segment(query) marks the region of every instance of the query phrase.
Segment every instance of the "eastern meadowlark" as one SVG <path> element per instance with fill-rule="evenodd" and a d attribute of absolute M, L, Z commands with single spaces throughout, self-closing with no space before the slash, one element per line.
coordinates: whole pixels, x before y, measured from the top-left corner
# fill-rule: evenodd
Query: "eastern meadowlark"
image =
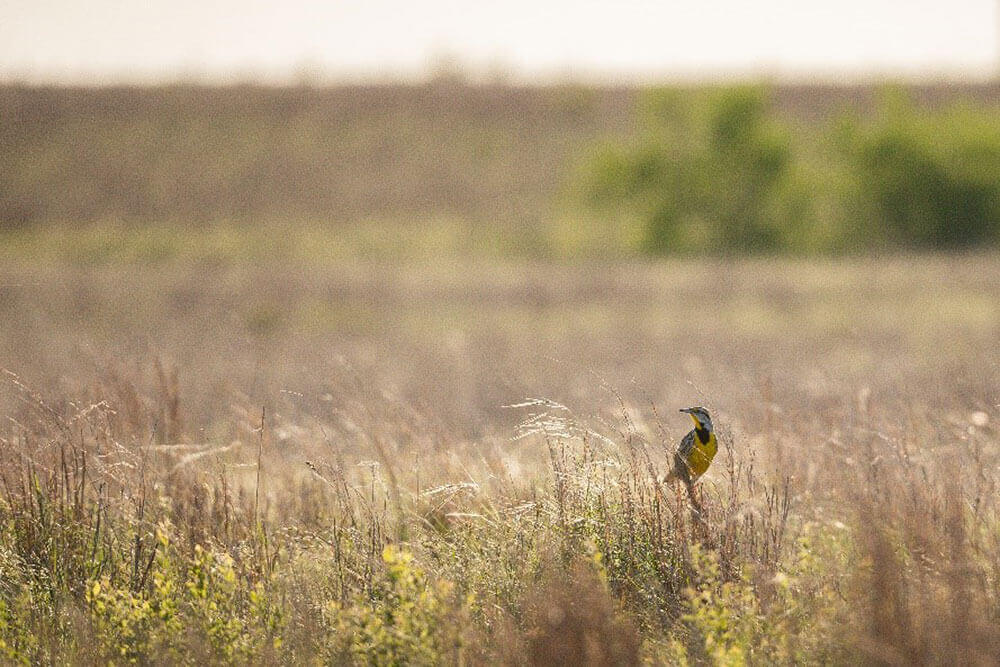
<path fill-rule="evenodd" d="M 694 421 L 695 427 L 684 436 L 679 447 L 675 453 L 673 467 L 665 481 L 671 481 L 677 479 L 682 480 L 690 492 L 694 483 L 709 467 L 718 449 L 718 443 L 708 411 L 702 407 L 692 407 L 679 410 L 681 412 L 689 414 Z"/>

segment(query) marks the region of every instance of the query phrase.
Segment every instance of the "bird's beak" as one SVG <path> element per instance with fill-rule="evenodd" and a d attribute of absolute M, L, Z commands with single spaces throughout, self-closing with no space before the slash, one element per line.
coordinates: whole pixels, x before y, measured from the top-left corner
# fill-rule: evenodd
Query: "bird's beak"
<path fill-rule="evenodd" d="M 681 409 L 680 412 L 689 414 L 689 415 L 695 423 L 696 427 L 701 428 L 702 424 L 698 418 L 694 413 L 692 409 L 688 408 L 689 409 Z"/>

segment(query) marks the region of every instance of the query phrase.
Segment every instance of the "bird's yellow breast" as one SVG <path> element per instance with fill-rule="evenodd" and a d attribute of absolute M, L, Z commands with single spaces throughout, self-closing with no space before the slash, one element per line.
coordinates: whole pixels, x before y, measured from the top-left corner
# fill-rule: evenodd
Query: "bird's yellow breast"
<path fill-rule="evenodd" d="M 687 462 L 692 478 L 696 479 L 706 472 L 712 461 L 718 449 L 718 445 L 715 433 L 710 431 L 707 442 L 703 442 L 696 435 L 694 446 L 688 456 Z"/>

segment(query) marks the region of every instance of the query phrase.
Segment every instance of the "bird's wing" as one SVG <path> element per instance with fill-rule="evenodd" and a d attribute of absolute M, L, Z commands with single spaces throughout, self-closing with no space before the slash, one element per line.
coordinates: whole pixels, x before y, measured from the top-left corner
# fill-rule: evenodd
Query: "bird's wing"
<path fill-rule="evenodd" d="M 695 430 L 692 430 L 685 435 L 682 440 L 678 450 L 678 453 L 686 457 L 692 450 L 695 444 L 696 434 Z"/>
<path fill-rule="evenodd" d="M 674 454 L 674 464 L 671 473 L 671 477 L 679 479 L 690 485 L 692 481 L 690 467 L 688 460 L 689 456 L 695 445 L 696 434 L 693 430 L 684 436 L 677 450 Z"/>

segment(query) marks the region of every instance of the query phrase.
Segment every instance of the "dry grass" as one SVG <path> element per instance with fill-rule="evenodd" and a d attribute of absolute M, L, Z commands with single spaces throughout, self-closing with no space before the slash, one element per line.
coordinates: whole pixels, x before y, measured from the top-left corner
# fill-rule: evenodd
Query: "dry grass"
<path fill-rule="evenodd" d="M 469 86 L 452 80 L 417 86 L 351 86 L 336 88 L 203 87 L 185 86 L 88 89 L 0 85 L 0 172 L 0 228 L 36 223 L 123 220 L 138 224 L 173 222 L 198 223 L 228 221 L 254 226 L 262 219 L 334 222 L 449 217 L 529 233 L 553 215 L 553 200 L 570 181 L 575 162 L 597 139 L 633 133 L 636 89 L 575 86 L 523 87 L 503 85 Z M 844 109 L 871 109 L 879 87 L 802 85 L 775 88 L 775 106 L 781 114 L 808 122 L 824 121 Z M 976 85 L 945 84 L 909 87 L 915 99 L 931 107 L 961 99 L 977 105 L 996 101 L 996 83 Z M 705 88 L 681 88 L 680 95 L 698 96 Z"/>
<path fill-rule="evenodd" d="M 154 269 L 126 263 L 82 264 L 10 260 L 0 275 L 0 358 L 6 370 L 0 383 L 0 649 L 9 661 L 505 663 L 741 663 L 993 664 L 1000 648 L 1000 546 L 997 508 L 1000 262 L 993 256 L 840 261 L 673 262 L 654 265 L 433 264 L 169 262 Z M 722 426 L 724 448 L 700 488 L 703 513 L 693 513 L 682 491 L 655 485 L 672 445 L 688 426 L 675 408 L 705 403 Z"/>
<path fill-rule="evenodd" d="M 0 227 L 50 220 L 230 221 L 213 225 L 23 226 L 0 237 L 0 643 L 0 661 L 29 663 L 448 664 L 994 664 L 1000 651 L 1000 519 L 997 504 L 1000 407 L 1000 258 L 993 255 L 812 260 L 543 263 L 536 236 L 573 154 L 604 133 L 628 133 L 634 91 L 468 87 L 441 82 L 419 88 L 1 90 L 0 160 L 11 177 L 0 186 Z M 709 406 L 721 428 L 723 448 L 698 490 L 700 511 L 694 512 L 684 491 L 655 484 L 687 423 L 676 407 Z M 867 105 L 872 90 L 777 90 L 778 108 L 813 121 L 839 100 Z M 925 101 L 989 90 L 922 90 Z M 502 223 L 495 237 L 475 226 L 482 220 Z M 356 222 L 397 217 L 431 224 Z M 271 217 L 283 225 L 240 226 Z"/>
<path fill-rule="evenodd" d="M 620 133 L 627 126 L 633 93 L 566 86 L 547 89 L 463 85 L 444 82 L 423 86 L 363 86 L 339 88 L 193 87 L 79 89 L 0 87 L 0 112 L 8 120 L 0 130 L 0 165 L 9 176 L 0 185 L 0 227 L 35 222 L 98 220 L 216 222 L 224 219 L 250 225 L 262 219 L 321 220 L 325 222 L 446 216 L 527 228 L 544 216 L 574 153 L 605 132 Z"/>

